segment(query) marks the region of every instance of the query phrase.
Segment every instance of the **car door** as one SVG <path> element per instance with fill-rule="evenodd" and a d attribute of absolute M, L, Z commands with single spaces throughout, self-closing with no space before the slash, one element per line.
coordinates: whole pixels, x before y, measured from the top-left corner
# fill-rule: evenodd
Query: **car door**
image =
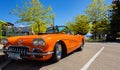
<path fill-rule="evenodd" d="M 80 44 L 79 39 L 80 38 L 76 35 L 71 35 L 73 34 L 69 35 L 70 44 L 71 50 L 74 50 L 79 47 L 79 42 Z"/>

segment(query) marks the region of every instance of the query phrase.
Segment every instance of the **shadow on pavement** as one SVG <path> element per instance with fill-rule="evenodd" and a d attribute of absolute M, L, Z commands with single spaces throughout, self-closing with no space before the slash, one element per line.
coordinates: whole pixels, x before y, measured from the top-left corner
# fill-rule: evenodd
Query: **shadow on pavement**
<path fill-rule="evenodd" d="M 6 62 L 7 58 L 5 55 L 0 55 L 0 66 L 5 60 Z"/>
<path fill-rule="evenodd" d="M 31 60 L 33 61 L 29 60 L 12 60 L 10 64 L 9 64 L 3 69 L 1 70 L 40 70 L 40 68 L 41 68 L 48 65 L 55 64 L 53 62 L 49 61 L 37 61 Z"/>
<path fill-rule="evenodd" d="M 42 61 L 28 60 L 12 60 L 9 64 L 2 69 L 3 70 L 40 70 L 40 68 L 48 65 L 55 64 L 53 62 L 49 60 L 47 61 Z M 4 64 L 7 60 L 11 60 L 7 58 L 8 57 L 3 54 L 2 53 L 0 49 L 0 66 L 3 65 L 4 65 Z"/>
<path fill-rule="evenodd" d="M 53 62 L 49 60 L 47 61 L 41 61 L 27 60 L 12 60 L 11 63 L 10 63 L 4 68 L 1 70 L 39 70 L 43 67 L 53 64 L 55 64 Z M 1 64 L 7 60 L 8 60 L 6 56 L 4 55 L 0 55 L 0 64 Z M 77 50 L 76 50 L 75 51 L 67 55 L 63 58 L 61 60 L 77 52 L 81 52 Z"/>
<path fill-rule="evenodd" d="M 40 68 L 48 65 L 55 64 L 53 62 L 49 60 L 47 61 L 41 61 L 27 60 L 12 60 L 9 64 L 2 69 L 3 70 L 40 70 Z M 9 60 L 11 59 L 6 58 L 8 57 L 3 54 L 2 53 L 0 48 L 0 54 L 1 52 L 0 59 L 0 65 L 3 65 L 5 61 Z"/>
<path fill-rule="evenodd" d="M 6 66 L 3 70 L 39 70 L 43 67 L 53 64 L 55 64 L 53 62 L 49 60 L 47 61 L 41 61 L 27 60 L 12 60 L 12 62 Z M 76 49 L 75 51 L 69 54 L 63 58 L 61 60 L 65 58 L 70 55 L 75 54 L 73 53 L 78 52 Z M 3 61 L 5 61 L 4 59 Z M 1 57 L 2 57 L 2 56 L 1 55 Z M 5 56 L 5 58 L 6 58 L 6 57 Z"/>

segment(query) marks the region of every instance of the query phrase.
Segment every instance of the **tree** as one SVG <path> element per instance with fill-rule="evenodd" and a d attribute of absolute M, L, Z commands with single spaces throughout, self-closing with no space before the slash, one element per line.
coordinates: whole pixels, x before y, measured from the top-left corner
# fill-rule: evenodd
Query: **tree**
<path fill-rule="evenodd" d="M 1 37 L 2 36 L 6 36 L 7 34 L 7 29 L 8 31 L 7 26 L 8 26 L 7 22 L 5 22 L 1 20 L 0 21 L 0 39 Z"/>
<path fill-rule="evenodd" d="M 87 16 L 79 14 L 79 15 L 75 17 L 75 21 L 71 22 L 68 22 L 67 25 L 75 34 L 81 34 L 86 35 L 84 34 L 88 33 L 90 25 L 89 27 L 89 20 Z"/>
<path fill-rule="evenodd" d="M 100 39 L 106 34 L 109 32 L 110 26 L 110 22 L 109 24 L 108 20 L 104 19 L 100 22 L 96 22 L 98 23 L 92 25 L 91 33 L 94 33 L 92 34 L 96 33 L 96 34 L 99 38 Z"/>
<path fill-rule="evenodd" d="M 13 14 L 19 17 L 20 19 L 16 22 L 26 22 L 31 26 L 31 30 L 32 28 L 34 32 L 37 33 L 42 32 L 46 29 L 47 25 L 47 22 L 48 24 L 51 20 L 52 22 L 51 16 L 53 16 L 53 13 L 52 15 L 50 11 L 53 9 L 50 7 L 44 8 L 42 4 L 41 4 L 39 0 L 31 0 L 29 1 L 24 3 L 23 7 L 19 8 L 17 4 L 16 7 L 16 9 L 13 9 L 11 13 L 12 14 Z"/>
<path fill-rule="evenodd" d="M 111 29 L 111 33 L 116 35 L 119 34 L 120 36 L 119 32 L 120 34 L 120 0 L 114 0 L 113 3 L 112 9 L 111 9 L 109 13 L 110 13 L 110 23 Z"/>
<path fill-rule="evenodd" d="M 108 19 L 107 18 L 109 17 L 107 16 L 107 12 L 110 7 L 111 7 L 106 5 L 106 3 L 104 2 L 104 0 L 92 0 L 92 3 L 86 8 L 86 10 L 85 10 L 86 14 L 89 18 L 90 19 L 90 23 L 92 23 L 92 29 L 91 30 L 92 30 L 92 33 L 93 33 L 95 40 L 98 33 L 100 33 L 102 31 L 102 28 L 106 28 L 106 26 L 108 24 Z M 103 23 L 103 21 L 105 22 Z M 103 27 L 104 25 L 105 27 Z M 104 21 L 105 20 L 105 21 Z M 105 21 L 106 21 L 106 22 Z M 109 25 L 108 26 L 109 26 Z M 102 27 L 101 26 L 102 26 Z M 101 29 L 101 30 L 100 30 Z"/>

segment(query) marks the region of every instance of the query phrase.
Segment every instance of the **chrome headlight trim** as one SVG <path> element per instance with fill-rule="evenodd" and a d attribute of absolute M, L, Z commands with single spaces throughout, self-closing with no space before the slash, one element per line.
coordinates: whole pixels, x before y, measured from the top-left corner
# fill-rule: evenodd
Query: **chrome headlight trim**
<path fill-rule="evenodd" d="M 33 43 L 34 46 L 44 46 L 45 45 L 45 41 L 43 39 L 39 38 L 35 38 L 32 43 Z"/>
<path fill-rule="evenodd" d="M 1 40 L 1 44 L 5 45 L 8 44 L 8 39 L 6 38 L 2 38 Z"/>

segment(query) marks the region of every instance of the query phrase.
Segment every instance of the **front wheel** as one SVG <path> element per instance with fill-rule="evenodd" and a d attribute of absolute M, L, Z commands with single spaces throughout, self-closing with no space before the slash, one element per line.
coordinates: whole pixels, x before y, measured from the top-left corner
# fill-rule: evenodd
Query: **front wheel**
<path fill-rule="evenodd" d="M 59 61 L 62 57 L 62 45 L 60 43 L 56 43 L 54 48 L 54 52 L 52 56 L 52 61 L 55 62 Z"/>

